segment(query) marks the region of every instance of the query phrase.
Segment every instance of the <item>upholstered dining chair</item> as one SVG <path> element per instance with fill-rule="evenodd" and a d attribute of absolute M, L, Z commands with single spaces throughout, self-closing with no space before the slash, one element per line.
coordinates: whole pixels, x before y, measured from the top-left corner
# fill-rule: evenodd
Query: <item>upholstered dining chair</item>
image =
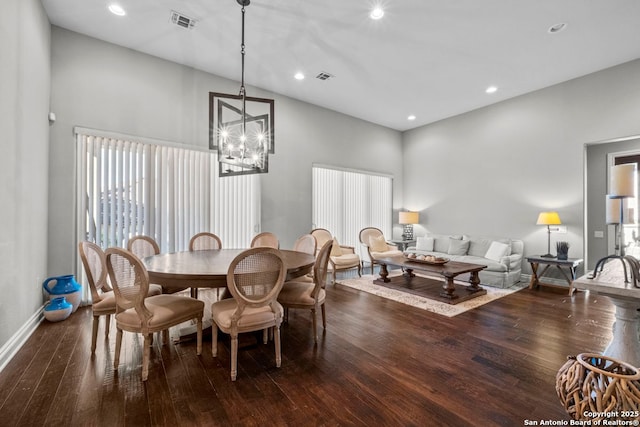
<path fill-rule="evenodd" d="M 116 314 L 116 305 L 115 296 L 113 291 L 107 280 L 107 276 L 106 257 L 104 252 L 97 244 L 87 241 L 83 241 L 78 244 L 79 254 L 83 265 L 91 293 L 92 299 L 92 307 L 93 321 L 92 330 L 91 353 L 95 353 L 100 316 L 106 316 L 105 331 L 105 338 L 108 338 L 110 329 L 111 315 Z M 162 288 L 157 285 L 151 285 L 148 291 L 150 295 L 158 295 L 162 293 Z"/>
<path fill-rule="evenodd" d="M 146 381 L 148 377 L 149 363 L 152 340 L 152 335 L 157 332 L 163 332 L 163 344 L 168 343 L 169 333 L 169 328 L 190 320 L 195 320 L 197 324 L 197 354 L 201 355 L 202 345 L 202 320 L 205 302 L 185 296 L 163 294 L 163 295 L 148 296 L 149 284 L 148 274 L 144 265 L 137 256 L 127 250 L 119 248 L 110 248 L 105 251 L 107 269 L 112 283 L 116 301 L 117 309 L 115 316 L 117 331 L 114 361 L 114 370 L 118 369 L 122 340 L 123 331 L 143 334 L 144 340 L 142 374 L 142 380 Z"/>
<path fill-rule="evenodd" d="M 204 250 L 209 250 L 222 249 L 222 241 L 218 236 L 213 233 L 207 232 L 196 233 L 190 240 L 189 245 L 189 251 Z"/>
<path fill-rule="evenodd" d="M 374 274 L 374 265 L 377 264 L 376 258 L 403 255 L 403 252 L 399 250 L 397 246 L 387 242 L 381 230 L 375 227 L 366 227 L 359 232 L 359 240 L 361 244 L 361 254 L 363 267 L 364 269 L 364 262 L 370 262 L 371 274 Z"/>
<path fill-rule="evenodd" d="M 128 240 L 127 245 L 127 249 L 135 255 L 141 260 L 147 257 L 160 254 L 160 248 L 156 240 L 149 236 L 145 235 L 137 235 Z M 161 293 L 174 293 L 187 289 L 189 288 L 163 288 Z M 152 284 L 151 287 L 161 286 Z"/>
<path fill-rule="evenodd" d="M 292 280 L 287 282 L 281 291 L 278 297 L 278 301 L 283 307 L 285 311 L 284 317 L 286 322 L 288 322 L 288 314 L 290 308 L 299 309 L 311 309 L 313 334 L 316 344 L 318 340 L 316 313 L 319 308 L 321 310 L 323 327 L 326 331 L 326 323 L 325 302 L 326 292 L 324 288 L 324 284 L 326 280 L 329 257 L 333 244 L 333 240 L 328 240 L 323 246 L 318 253 L 314 267 L 313 282 Z"/>
<path fill-rule="evenodd" d="M 273 334 L 274 338 L 276 366 L 281 367 L 280 331 L 283 315 L 283 308 L 277 301 L 277 297 L 282 288 L 286 272 L 284 261 L 281 254 L 277 249 L 262 247 L 258 247 L 241 252 L 230 264 L 227 276 L 227 286 L 233 298 L 226 299 L 213 303 L 211 308 L 212 322 L 212 356 L 217 357 L 217 344 L 218 328 L 231 336 L 231 380 L 235 381 L 237 377 L 238 334 L 274 328 Z M 267 334 L 263 334 L 265 345 L 267 342 Z"/>
<path fill-rule="evenodd" d="M 332 283 L 335 283 L 336 279 L 336 272 L 357 268 L 358 270 L 358 275 L 361 276 L 361 263 L 359 255 L 355 253 L 355 248 L 351 246 L 340 245 L 336 238 L 334 238 L 330 232 L 323 228 L 317 228 L 311 231 L 311 233 L 317 241 L 317 248 L 322 248 L 327 241 L 332 240 L 333 244 L 330 254 L 328 268 L 332 273 Z"/>
<path fill-rule="evenodd" d="M 256 235 L 252 240 L 250 244 L 250 248 L 261 247 L 268 247 L 276 249 L 279 249 L 279 239 L 274 233 L 270 232 L 263 232 Z"/>

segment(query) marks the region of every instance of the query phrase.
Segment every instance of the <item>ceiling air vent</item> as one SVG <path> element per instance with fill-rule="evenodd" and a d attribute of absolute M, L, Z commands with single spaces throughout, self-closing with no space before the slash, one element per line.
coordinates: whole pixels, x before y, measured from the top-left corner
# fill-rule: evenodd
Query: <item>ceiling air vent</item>
<path fill-rule="evenodd" d="M 332 74 L 325 72 L 320 72 L 316 77 L 317 79 L 322 80 L 324 81 L 334 77 Z"/>
<path fill-rule="evenodd" d="M 195 25 L 197 21 L 184 15 L 180 13 L 175 11 L 171 11 L 170 22 L 187 29 L 192 29 Z"/>

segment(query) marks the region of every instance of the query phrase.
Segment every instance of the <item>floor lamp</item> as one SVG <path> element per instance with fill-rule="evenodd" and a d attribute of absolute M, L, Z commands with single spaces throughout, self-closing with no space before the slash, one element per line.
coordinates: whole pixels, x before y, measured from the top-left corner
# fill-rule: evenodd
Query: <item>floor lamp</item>
<path fill-rule="evenodd" d="M 607 213 L 611 212 L 611 218 L 607 217 L 607 222 L 614 219 L 612 215 L 619 214 L 616 230 L 617 232 L 617 240 L 616 244 L 619 248 L 614 255 L 609 255 L 601 259 L 597 262 L 593 272 L 590 277 L 593 278 L 602 270 L 609 259 L 619 259 L 622 261 L 625 283 L 629 283 L 625 258 L 630 258 L 625 256 L 624 225 L 624 199 L 632 197 L 635 197 L 636 167 L 636 163 L 630 163 L 612 166 L 610 170 L 609 194 L 607 196 Z M 637 283 L 637 273 L 633 267 L 631 273 L 635 283 Z M 633 264 L 638 262 L 634 259 L 628 261 Z M 616 209 L 620 210 L 617 213 Z"/>

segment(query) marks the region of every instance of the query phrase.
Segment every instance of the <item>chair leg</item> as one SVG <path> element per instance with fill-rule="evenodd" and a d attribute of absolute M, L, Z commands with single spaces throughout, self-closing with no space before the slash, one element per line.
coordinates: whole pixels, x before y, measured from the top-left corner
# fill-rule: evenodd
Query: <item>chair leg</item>
<path fill-rule="evenodd" d="M 316 312 L 315 308 L 312 308 L 311 311 L 312 321 L 312 325 L 314 340 L 314 341 L 316 344 L 318 340 L 317 331 L 317 319 Z"/>
<path fill-rule="evenodd" d="M 275 325 L 277 326 L 274 326 L 274 339 L 275 351 L 276 363 L 276 367 L 280 367 L 281 365 L 281 350 L 280 333 L 280 329 L 279 325 Z"/>
<path fill-rule="evenodd" d="M 197 355 L 201 355 L 202 353 L 202 342 L 203 328 L 202 315 L 201 315 L 196 319 L 197 323 Z"/>
<path fill-rule="evenodd" d="M 361 266 L 362 265 L 358 264 L 358 273 L 359 277 L 362 277 L 361 271 L 362 272 Z"/>
<path fill-rule="evenodd" d="M 92 336 L 91 349 L 91 354 L 95 353 L 97 337 L 99 324 L 99 316 L 94 315 L 93 318 Z"/>
<path fill-rule="evenodd" d="M 167 345 L 169 342 L 169 329 L 166 329 L 162 331 L 162 342 L 161 340 L 162 345 Z"/>
<path fill-rule="evenodd" d="M 336 280 L 336 271 L 334 268 L 332 271 L 332 284 L 336 285 L 335 284 Z"/>
<path fill-rule="evenodd" d="M 105 337 L 108 338 L 109 336 L 110 327 L 111 319 L 111 315 L 106 315 L 105 333 Z"/>
<path fill-rule="evenodd" d="M 322 321 L 323 325 L 323 329 L 327 330 L 326 329 L 326 315 L 324 302 L 321 306 Z"/>
<path fill-rule="evenodd" d="M 373 276 L 374 272 L 374 261 L 372 260 L 370 264 L 372 265 L 370 265 L 371 269 L 371 273 Z"/>
<path fill-rule="evenodd" d="M 263 328 L 263 344 L 267 344 L 268 342 L 268 332 L 269 328 L 265 328 L 264 330 Z"/>
<path fill-rule="evenodd" d="M 212 331 L 212 355 L 213 357 L 217 357 L 217 353 L 218 335 L 218 328 L 215 322 L 212 321 L 211 329 Z"/>
<path fill-rule="evenodd" d="M 151 340 L 152 334 L 145 334 L 144 337 L 144 349 L 143 353 L 142 376 L 142 381 L 146 381 L 148 378 L 149 365 L 151 345 Z"/>
<path fill-rule="evenodd" d="M 117 330 L 116 341 L 116 346 L 114 360 L 114 370 L 116 370 L 117 371 L 119 363 L 120 354 L 122 341 L 122 336 L 123 332 L 122 330 L 118 328 Z"/>
<path fill-rule="evenodd" d="M 237 375 L 237 364 L 238 342 L 238 338 L 237 334 L 231 336 L 231 380 L 235 382 Z"/>

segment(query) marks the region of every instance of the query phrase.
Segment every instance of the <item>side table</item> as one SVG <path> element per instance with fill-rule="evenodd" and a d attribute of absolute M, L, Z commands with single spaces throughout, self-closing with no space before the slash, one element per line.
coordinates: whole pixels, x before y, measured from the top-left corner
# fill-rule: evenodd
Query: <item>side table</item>
<path fill-rule="evenodd" d="M 575 290 L 573 286 L 573 282 L 576 278 L 576 269 L 583 263 L 583 259 L 571 258 L 564 260 L 560 260 L 556 258 L 549 258 L 538 256 L 527 257 L 527 262 L 531 264 L 532 274 L 529 289 L 540 286 L 539 279 L 543 277 L 550 267 L 555 266 L 562 274 L 569 285 L 569 296 L 571 296 Z M 538 274 L 538 269 L 542 263 L 544 267 Z M 565 268 L 569 270 L 570 275 L 568 275 L 563 268 Z"/>
<path fill-rule="evenodd" d="M 395 244 L 401 251 L 405 251 L 408 246 L 416 244 L 416 240 L 408 240 L 397 239 L 393 240 L 389 240 L 389 242 Z"/>

